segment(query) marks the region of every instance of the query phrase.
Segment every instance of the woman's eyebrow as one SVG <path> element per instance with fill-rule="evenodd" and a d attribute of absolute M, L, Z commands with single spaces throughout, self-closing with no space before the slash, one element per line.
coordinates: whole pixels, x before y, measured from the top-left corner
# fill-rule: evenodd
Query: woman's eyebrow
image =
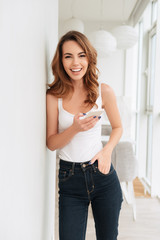
<path fill-rule="evenodd" d="M 81 52 L 77 55 L 84 54 L 85 54 L 85 52 Z"/>
<path fill-rule="evenodd" d="M 64 55 L 73 55 L 70 53 L 64 53 Z"/>
<path fill-rule="evenodd" d="M 70 53 L 64 53 L 64 55 L 73 55 Z M 78 55 L 83 54 L 85 54 L 85 52 L 82 52 L 78 53 Z"/>

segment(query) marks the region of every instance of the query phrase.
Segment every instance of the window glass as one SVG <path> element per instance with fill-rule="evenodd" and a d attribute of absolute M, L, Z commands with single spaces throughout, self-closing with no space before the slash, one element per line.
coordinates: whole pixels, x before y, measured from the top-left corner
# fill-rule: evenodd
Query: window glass
<path fill-rule="evenodd" d="M 153 1 L 152 4 L 152 9 L 151 20 L 151 24 L 153 24 L 157 19 L 157 17 L 158 5 L 157 1 Z"/>

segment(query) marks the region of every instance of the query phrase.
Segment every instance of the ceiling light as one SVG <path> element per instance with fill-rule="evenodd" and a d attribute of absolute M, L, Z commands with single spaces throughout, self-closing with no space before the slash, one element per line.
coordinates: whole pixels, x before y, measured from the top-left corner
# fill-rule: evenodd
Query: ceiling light
<path fill-rule="evenodd" d="M 97 51 L 99 57 L 104 57 L 108 56 L 117 49 L 116 48 L 117 45 L 115 37 L 114 36 L 113 37 L 111 33 L 104 30 L 97 30 L 99 31 L 95 31 L 91 33 L 90 33 L 89 37 L 88 37 L 90 41 L 93 45 Z"/>
<path fill-rule="evenodd" d="M 117 40 L 117 48 L 120 49 L 127 49 L 133 47 L 136 43 L 138 39 L 138 35 L 137 31 L 133 27 L 126 25 L 122 25 L 120 26 L 115 27 L 117 28 L 112 29 L 111 33 L 112 33 Z"/>
<path fill-rule="evenodd" d="M 82 33 L 84 33 L 84 25 L 82 21 L 81 20 L 74 17 L 71 18 L 66 21 L 65 22 L 63 28 L 63 33 L 65 34 L 66 32 L 74 30 L 74 31 L 78 31 Z"/>

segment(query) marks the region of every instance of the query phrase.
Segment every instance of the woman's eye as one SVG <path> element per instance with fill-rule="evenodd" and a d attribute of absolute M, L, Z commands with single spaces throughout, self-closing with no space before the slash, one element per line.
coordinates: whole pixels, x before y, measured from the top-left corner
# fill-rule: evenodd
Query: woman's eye
<path fill-rule="evenodd" d="M 82 54 L 84 55 L 80 55 L 80 57 L 86 57 L 86 55 Z"/>
<path fill-rule="evenodd" d="M 70 58 L 70 56 L 65 56 L 65 58 Z"/>

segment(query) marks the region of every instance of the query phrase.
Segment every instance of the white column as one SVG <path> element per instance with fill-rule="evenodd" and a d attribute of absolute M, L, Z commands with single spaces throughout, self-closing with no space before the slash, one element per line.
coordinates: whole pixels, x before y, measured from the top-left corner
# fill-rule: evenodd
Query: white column
<path fill-rule="evenodd" d="M 0 239 L 7 240 L 49 240 L 52 238 L 44 239 L 46 218 L 46 195 L 47 188 L 46 173 L 47 169 L 46 148 L 46 84 L 47 80 L 46 73 L 46 60 L 45 19 L 45 5 L 50 4 L 48 8 L 52 9 L 52 37 L 54 32 L 54 36 L 53 46 L 57 40 L 57 21 L 58 16 L 57 9 L 57 1 L 34 0 L 17 0 L 13 1 L 9 0 L 2 0 L 0 3 L 0 56 L 0 112 L 1 116 L 0 121 L 0 199 Z"/>
<path fill-rule="evenodd" d="M 55 203 L 56 177 L 56 151 L 51 151 L 47 148 L 46 177 L 46 198 L 45 203 L 46 201 L 45 222 L 45 227 L 44 240 L 56 240 L 55 237 Z M 51 69 L 51 62 L 54 55 L 58 40 L 58 0 L 48 0 L 46 1 L 45 10 L 45 17 L 46 25 L 45 26 L 46 48 L 47 72 L 47 82 L 49 83 L 53 82 L 53 77 Z"/>

